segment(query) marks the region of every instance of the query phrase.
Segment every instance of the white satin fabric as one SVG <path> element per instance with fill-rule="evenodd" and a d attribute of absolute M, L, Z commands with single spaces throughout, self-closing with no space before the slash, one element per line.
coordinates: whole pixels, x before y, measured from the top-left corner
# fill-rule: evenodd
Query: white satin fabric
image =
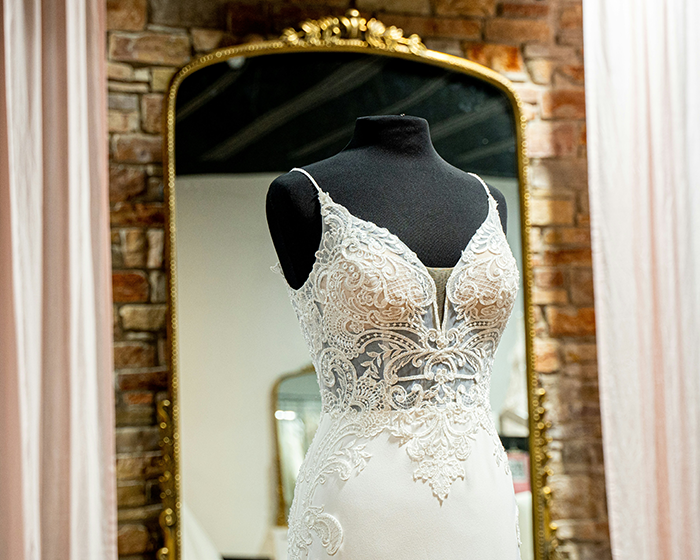
<path fill-rule="evenodd" d="M 700 32 L 700 4 L 695 0 L 585 0 L 584 5 L 585 60 L 590 199 L 593 246 L 598 353 L 607 492 L 613 556 L 615 560 L 700 559 Z"/>
<path fill-rule="evenodd" d="M 116 557 L 116 526 L 111 289 L 107 156 L 104 0 L 2 0 L 0 11 L 0 271 L 0 560 L 107 560 Z"/>

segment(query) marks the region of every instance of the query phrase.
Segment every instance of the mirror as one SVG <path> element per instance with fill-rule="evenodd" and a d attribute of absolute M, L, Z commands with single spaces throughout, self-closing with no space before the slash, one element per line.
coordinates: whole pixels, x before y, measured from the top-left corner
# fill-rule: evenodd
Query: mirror
<path fill-rule="evenodd" d="M 281 377 L 273 390 L 273 404 L 278 476 L 280 491 L 278 495 L 278 508 L 277 523 L 281 526 L 285 526 L 293 497 L 297 474 L 318 427 L 321 413 L 321 398 L 315 370 L 310 364 L 296 373 Z"/>
<path fill-rule="evenodd" d="M 522 560 L 543 558 L 543 428 L 536 423 L 539 405 L 533 391 L 528 307 L 529 281 L 526 167 L 519 102 L 508 82 L 496 73 L 463 59 L 425 49 L 416 36 L 405 38 L 395 32 L 369 36 L 372 27 L 354 11 L 328 40 L 318 22 L 306 22 L 305 32 L 286 31 L 282 40 L 221 49 L 183 68 L 175 77 L 167 98 L 167 192 L 169 204 L 170 313 L 172 410 L 161 409 L 167 469 L 163 481 L 165 506 L 161 521 L 166 537 L 161 557 L 195 560 L 286 558 L 285 523 L 299 466 L 318 424 L 321 398 L 307 349 L 283 281 L 269 269 L 277 260 L 265 219 L 265 196 L 270 183 L 279 175 L 337 153 L 349 142 L 357 116 L 407 113 L 428 120 L 435 149 L 445 160 L 462 170 L 474 172 L 505 195 L 508 208 L 508 241 L 520 269 L 521 289 L 492 368 L 491 403 L 495 424 L 507 451 L 520 512 Z"/>

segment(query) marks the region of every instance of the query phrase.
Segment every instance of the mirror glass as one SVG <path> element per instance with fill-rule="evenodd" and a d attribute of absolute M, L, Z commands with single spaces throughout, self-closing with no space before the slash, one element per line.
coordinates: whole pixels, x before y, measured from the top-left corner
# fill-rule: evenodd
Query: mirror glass
<path fill-rule="evenodd" d="M 460 169 L 476 173 L 506 196 L 508 209 L 508 239 L 523 276 L 521 255 L 520 196 L 514 113 L 504 92 L 474 76 L 414 59 L 359 53 L 337 52 L 287 52 L 244 58 L 232 58 L 195 71 L 181 83 L 176 98 L 175 151 L 176 242 L 172 252 L 177 261 L 177 326 L 181 453 L 182 559 L 284 559 L 286 529 L 284 523 L 293 490 L 296 473 L 319 420 L 320 397 L 309 355 L 282 279 L 269 268 L 277 261 L 265 219 L 265 195 L 272 180 L 280 174 L 336 154 L 350 141 L 356 117 L 403 113 L 428 119 L 434 146 L 443 158 Z M 523 288 L 500 344 L 493 369 L 491 401 L 495 422 L 509 455 L 520 509 L 523 560 L 532 558 L 532 523 L 528 447 L 528 415 Z"/>

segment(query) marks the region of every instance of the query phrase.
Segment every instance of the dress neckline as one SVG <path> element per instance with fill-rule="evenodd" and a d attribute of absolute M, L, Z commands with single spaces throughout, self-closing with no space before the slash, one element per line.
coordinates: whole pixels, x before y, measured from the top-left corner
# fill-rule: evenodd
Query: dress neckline
<path fill-rule="evenodd" d="M 427 267 L 412 249 L 398 236 L 383 226 L 379 226 L 371 220 L 364 219 L 354 214 L 342 204 L 333 200 L 330 194 L 323 190 L 309 172 L 301 168 L 295 167 L 290 171 L 298 171 L 306 175 L 316 188 L 322 210 L 326 205 L 333 206 L 339 209 L 351 219 L 364 224 L 388 236 L 410 257 L 409 262 L 428 280 L 431 287 L 433 312 L 435 316 L 436 323 L 440 325 L 440 330 L 444 331 L 444 324 L 449 298 L 446 293 L 443 308 L 442 321 L 438 311 L 437 304 L 438 296 L 435 282 Z M 475 239 L 479 237 L 483 229 L 488 225 L 497 209 L 497 203 L 483 179 L 474 173 L 468 172 L 468 174 L 476 178 L 483 186 L 488 198 L 489 206 L 487 215 L 463 249 L 457 263 L 452 267 L 439 267 L 443 268 L 452 268 L 446 282 L 446 290 L 469 252 Z M 320 264 L 319 256 L 323 246 L 323 239 L 325 232 L 325 220 L 322 213 L 322 220 L 323 228 L 322 235 L 309 276 L 301 286 L 297 289 L 292 288 L 284 278 L 288 287 L 295 293 L 302 292 L 315 275 Z M 284 276 L 280 266 L 280 274 Z"/>

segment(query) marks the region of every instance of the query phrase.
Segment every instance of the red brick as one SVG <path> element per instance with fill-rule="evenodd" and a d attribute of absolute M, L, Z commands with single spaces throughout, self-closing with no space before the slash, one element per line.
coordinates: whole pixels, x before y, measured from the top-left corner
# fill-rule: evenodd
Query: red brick
<path fill-rule="evenodd" d="M 148 523 L 152 526 L 155 526 L 162 511 L 162 503 L 154 503 L 136 508 L 120 508 L 118 511 L 117 519 L 120 524 L 131 523 Z M 119 557 L 125 560 L 150 560 L 154 556 L 130 556 L 127 558 Z M 152 538 L 151 547 L 155 548 L 156 544 L 160 541 L 157 540 L 159 532 L 153 531 Z M 159 497 L 160 493 L 156 494 Z M 152 494 L 155 498 L 156 495 Z"/>
<path fill-rule="evenodd" d="M 534 322 L 535 326 L 534 327 L 536 337 L 543 337 L 547 335 L 547 325 L 542 312 L 542 307 L 538 306 L 534 306 L 533 312 Z"/>
<path fill-rule="evenodd" d="M 565 199 L 550 199 L 532 198 L 530 204 L 530 219 L 532 225 L 568 225 L 574 223 L 574 216 L 575 210 L 573 201 Z"/>
<path fill-rule="evenodd" d="M 536 105 L 528 103 L 522 103 L 522 114 L 528 122 L 533 120 L 537 118 L 539 114 L 538 112 L 538 108 Z"/>
<path fill-rule="evenodd" d="M 556 519 L 557 531 L 557 538 L 560 540 L 565 539 L 567 540 L 574 539 L 578 541 L 585 541 L 594 542 L 609 541 L 609 526 L 607 521 L 600 521 L 588 519 Z M 584 434 L 586 429 L 590 432 L 590 428 L 584 427 Z M 589 558 L 599 558 L 599 556 L 592 556 Z M 610 554 L 605 554 L 609 558 Z"/>
<path fill-rule="evenodd" d="M 542 250 L 541 228 L 537 227 L 531 227 L 529 234 L 530 250 L 535 253 L 540 253 Z"/>
<path fill-rule="evenodd" d="M 145 32 L 141 33 L 127 33 L 115 32 L 110 35 L 109 42 L 109 55 L 111 60 L 149 64 L 172 65 L 182 65 L 189 61 L 191 52 L 189 36 L 183 34 L 172 34 Z"/>
<path fill-rule="evenodd" d="M 123 328 L 126 330 L 147 331 L 158 331 L 164 329 L 166 325 L 166 314 L 167 310 L 165 305 L 157 304 L 129 304 L 122 306 L 119 310 L 119 314 L 122 321 Z"/>
<path fill-rule="evenodd" d="M 568 303 L 568 294 L 566 290 L 562 289 L 546 289 L 534 288 L 532 292 L 532 303 L 535 305 L 547 305 L 554 304 L 563 305 Z"/>
<path fill-rule="evenodd" d="M 126 134 L 124 135 L 116 135 L 114 139 L 114 148 L 113 157 L 115 161 L 127 163 L 143 163 L 162 162 L 162 138 L 159 136 L 149 136 L 141 134 Z"/>
<path fill-rule="evenodd" d="M 550 8 L 546 5 L 541 4 L 529 4 L 505 3 L 499 6 L 499 16 L 522 18 L 543 18 L 547 16 Z"/>
<path fill-rule="evenodd" d="M 150 547 L 150 534 L 147 528 L 142 525 L 128 524 L 119 527 L 117 536 L 118 550 L 119 555 L 127 555 L 140 554 L 148 551 Z"/>
<path fill-rule="evenodd" d="M 485 33 L 486 39 L 493 42 L 502 42 L 512 44 L 518 44 L 530 42 L 549 42 L 551 35 L 551 30 L 547 21 L 541 20 L 500 18 L 494 18 L 486 22 Z"/>
<path fill-rule="evenodd" d="M 592 270 L 588 269 L 577 268 L 571 271 L 571 292 L 572 302 L 577 305 L 593 305 L 594 301 L 594 290 Z"/>
<path fill-rule="evenodd" d="M 583 26 L 582 4 L 573 4 L 565 7 L 561 10 L 559 18 L 559 29 L 566 30 L 581 30 Z"/>
<path fill-rule="evenodd" d="M 464 48 L 466 58 L 500 72 L 507 73 L 515 73 L 524 71 L 523 60 L 519 48 L 515 46 L 491 44 L 479 43 L 465 43 Z"/>
<path fill-rule="evenodd" d="M 158 270 L 149 272 L 149 280 L 151 288 L 150 291 L 150 301 L 154 303 L 162 303 L 166 302 L 167 296 L 166 290 L 167 292 L 166 274 Z"/>
<path fill-rule="evenodd" d="M 165 91 L 167 90 L 171 80 L 176 71 L 176 68 L 155 68 L 152 70 L 151 81 L 151 89 L 154 91 Z"/>
<path fill-rule="evenodd" d="M 269 5 L 262 4 L 230 2 L 226 9 L 226 29 L 230 34 L 242 36 L 250 33 L 269 34 Z M 281 27 L 297 27 L 300 22 L 305 19 L 317 19 L 325 15 L 330 15 L 327 10 L 323 15 L 320 10 L 314 11 L 307 6 L 291 5 L 279 6 L 275 5 L 274 21 Z M 289 10 L 292 14 L 286 14 Z"/>
<path fill-rule="evenodd" d="M 165 367 L 155 367 L 153 368 L 146 368 L 133 371 L 121 371 L 117 377 L 117 385 L 119 389 L 124 391 L 131 390 L 141 390 L 146 389 L 155 390 L 167 388 L 168 372 Z"/>
<path fill-rule="evenodd" d="M 163 181 L 162 177 L 148 177 L 146 191 L 144 195 L 144 200 L 155 202 L 164 202 L 164 188 Z"/>
<path fill-rule="evenodd" d="M 551 306 L 546 308 L 546 316 L 550 335 L 555 337 L 562 336 L 591 336 L 595 335 L 595 317 L 593 308 L 585 308 L 570 310 Z"/>
<path fill-rule="evenodd" d="M 148 249 L 146 263 L 147 268 L 159 268 L 163 265 L 164 245 L 165 238 L 164 235 L 164 230 L 160 229 L 151 229 L 147 231 Z"/>
<path fill-rule="evenodd" d="M 551 159 L 532 162 L 530 169 L 531 183 L 532 187 L 549 191 L 567 191 L 574 190 L 583 191 L 587 189 L 587 163 L 585 158 L 570 160 L 559 160 Z"/>
<path fill-rule="evenodd" d="M 108 93 L 108 110 L 127 111 L 125 112 L 137 111 L 139 107 L 138 96 L 139 95 L 126 93 Z"/>
<path fill-rule="evenodd" d="M 114 80 L 131 81 L 133 78 L 133 70 L 132 66 L 124 63 L 112 62 L 107 62 L 107 74 L 108 80 Z"/>
<path fill-rule="evenodd" d="M 362 13 L 374 14 L 378 12 L 388 12 L 410 14 L 430 15 L 431 11 L 431 0 L 357 0 L 353 5 Z M 336 3 L 343 0 L 335 0 Z M 478 3 L 485 0 L 477 0 Z"/>
<path fill-rule="evenodd" d="M 580 29 L 563 30 L 559 32 L 556 39 L 558 44 L 571 46 L 579 49 L 583 49 L 583 34 L 582 29 L 578 28 Z"/>
<path fill-rule="evenodd" d="M 491 16 L 495 14 L 496 10 L 496 0 L 436 0 L 435 5 L 435 12 L 437 15 L 460 16 Z"/>
<path fill-rule="evenodd" d="M 558 227 L 556 228 L 545 228 L 543 232 L 543 242 L 549 245 L 571 245 L 590 246 L 590 229 L 581 227 Z"/>
<path fill-rule="evenodd" d="M 533 158 L 566 157 L 576 156 L 580 138 L 580 132 L 579 128 L 575 123 L 567 122 L 554 122 L 535 121 L 528 123 L 526 135 L 527 135 L 527 146 L 528 156 Z"/>
<path fill-rule="evenodd" d="M 535 87 L 529 84 L 519 84 L 517 83 L 512 85 L 523 103 L 538 104 L 540 103 L 541 93 L 541 88 Z"/>
<path fill-rule="evenodd" d="M 155 451 L 159 449 L 160 434 L 160 430 L 158 426 L 149 426 L 145 427 L 123 427 L 116 429 L 116 445 L 117 453 L 132 453 L 148 451 Z"/>
<path fill-rule="evenodd" d="M 154 133 L 159 133 L 162 131 L 163 105 L 163 94 L 155 93 L 142 95 L 141 102 L 142 125 L 145 132 Z"/>
<path fill-rule="evenodd" d="M 549 478 L 547 483 L 552 489 L 552 494 L 557 496 L 557 499 L 552 501 L 552 508 L 551 510 L 552 518 L 561 519 L 561 518 L 570 519 L 593 518 L 596 514 L 596 509 L 592 494 L 593 494 L 590 477 L 585 474 L 577 475 L 554 475 Z"/>
<path fill-rule="evenodd" d="M 564 285 L 564 277 L 561 270 L 550 268 L 533 268 L 533 277 L 535 286 L 542 288 L 556 288 Z"/>
<path fill-rule="evenodd" d="M 533 43 L 524 46 L 525 58 L 545 58 L 557 61 L 561 63 L 582 63 L 582 58 L 576 48 L 569 46 L 550 44 Z"/>
<path fill-rule="evenodd" d="M 106 24 L 108 30 L 137 31 L 144 29 L 147 19 L 147 0 L 107 0 L 106 5 Z"/>
<path fill-rule="evenodd" d="M 581 64 L 570 64 L 568 65 L 562 65 L 558 67 L 556 71 L 567 78 L 571 81 L 578 84 L 584 84 L 584 66 Z"/>
<path fill-rule="evenodd" d="M 140 168 L 114 164 L 110 164 L 109 171 L 109 178 L 110 200 L 112 203 L 125 201 L 134 196 L 141 194 L 144 190 L 146 186 L 144 169 Z"/>
<path fill-rule="evenodd" d="M 191 31 L 193 46 L 196 52 L 204 52 L 213 50 L 219 47 L 225 33 L 221 30 L 211 29 L 193 28 Z"/>
<path fill-rule="evenodd" d="M 547 250 L 543 252 L 541 256 L 542 264 L 551 266 L 568 264 L 583 265 L 591 265 L 591 248 L 578 248 L 576 249 L 567 249 Z"/>
<path fill-rule="evenodd" d="M 596 345 L 591 343 L 567 343 L 564 348 L 564 353 L 565 361 L 569 363 L 578 363 L 595 362 L 597 358 L 597 352 Z"/>
<path fill-rule="evenodd" d="M 149 291 L 149 285 L 147 277 L 143 272 L 136 271 L 130 272 L 114 272 L 112 275 L 113 299 L 116 302 L 144 302 L 148 301 Z"/>
<path fill-rule="evenodd" d="M 153 393 L 149 392 L 137 391 L 131 392 L 124 392 L 122 395 L 122 400 L 124 404 L 129 405 L 145 405 L 152 404 L 154 400 Z"/>
<path fill-rule="evenodd" d="M 526 65 L 533 82 L 539 84 L 546 85 L 551 83 L 554 68 L 554 64 L 552 61 L 545 59 L 532 59 L 527 61 Z"/>
<path fill-rule="evenodd" d="M 162 473 L 163 469 L 162 464 L 161 453 L 152 453 L 128 454 L 117 454 L 116 470 L 117 480 L 144 479 L 154 477 Z"/>
<path fill-rule="evenodd" d="M 120 232 L 122 242 L 123 264 L 124 268 L 144 268 L 146 261 L 146 235 L 144 231 L 140 229 L 128 229 Z"/>
<path fill-rule="evenodd" d="M 415 33 L 419 35 L 423 38 L 430 37 L 446 37 L 458 39 L 481 39 L 481 24 L 478 20 L 459 19 L 437 18 L 414 16 L 408 16 L 392 14 L 382 14 L 382 21 L 388 26 L 392 25 L 400 28 L 404 30 L 404 35 L 409 35 Z"/>
<path fill-rule="evenodd" d="M 578 192 L 577 198 L 578 210 L 581 212 L 590 213 L 590 208 L 588 192 L 587 190 Z"/>
<path fill-rule="evenodd" d="M 152 426 L 155 422 L 155 410 L 153 406 L 145 405 L 124 405 L 123 403 L 117 405 L 115 409 L 115 418 L 117 426 L 145 427 Z"/>
<path fill-rule="evenodd" d="M 148 84 L 141 82 L 129 82 L 109 81 L 108 84 L 108 91 L 112 92 L 127 93 L 146 93 L 148 90 Z"/>
<path fill-rule="evenodd" d="M 155 365 L 155 347 L 151 344 L 135 341 L 128 341 L 124 342 L 114 342 L 114 365 L 115 369 L 126 368 L 132 368 L 151 367 Z"/>
<path fill-rule="evenodd" d="M 117 203 L 110 215 L 112 226 L 131 226 L 140 225 L 144 226 L 159 225 L 163 224 L 165 217 L 163 203 L 136 203 L 132 204 L 126 203 Z"/>
<path fill-rule="evenodd" d="M 139 121 L 139 114 L 136 112 L 127 113 L 123 112 L 110 110 L 108 113 L 108 131 L 110 132 L 121 133 L 132 132 L 138 129 Z"/>
<path fill-rule="evenodd" d="M 147 503 L 145 492 L 145 484 L 141 482 L 120 483 L 117 488 L 117 504 L 120 508 L 125 507 L 136 507 L 144 505 Z"/>
<path fill-rule="evenodd" d="M 546 339 L 535 339 L 533 346 L 535 361 L 535 370 L 542 373 L 551 373 L 557 371 L 561 365 L 559 355 L 559 344 L 556 340 Z"/>
<path fill-rule="evenodd" d="M 566 118 L 581 119 L 585 118 L 585 94 L 583 90 L 548 90 L 543 93 L 542 102 L 542 117 L 546 119 L 555 118 Z"/>

